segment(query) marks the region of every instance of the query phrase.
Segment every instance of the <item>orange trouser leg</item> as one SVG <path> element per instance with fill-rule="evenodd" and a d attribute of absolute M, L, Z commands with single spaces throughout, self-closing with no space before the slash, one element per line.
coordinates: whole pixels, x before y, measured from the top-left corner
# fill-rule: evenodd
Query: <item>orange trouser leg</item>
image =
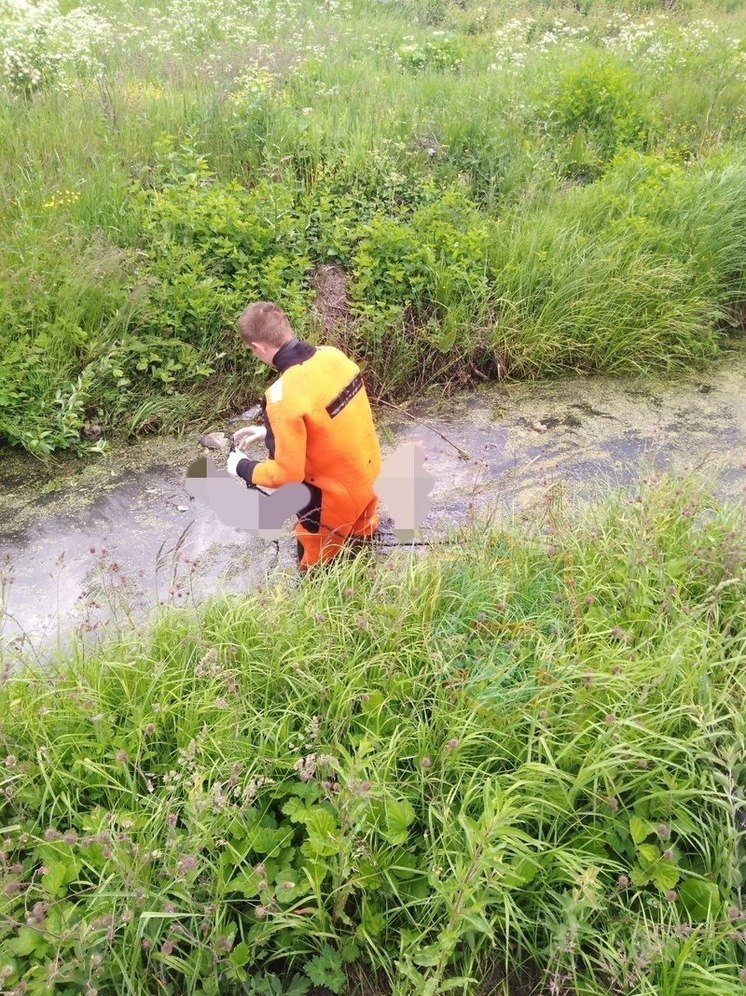
<path fill-rule="evenodd" d="M 316 533 L 309 532 L 298 523 L 295 527 L 296 538 L 298 543 L 299 567 L 303 571 L 314 565 L 331 560 L 340 550 L 344 544 L 345 537 L 334 534 L 329 534 L 327 530 L 322 528 Z"/>
<path fill-rule="evenodd" d="M 327 562 L 334 558 L 345 546 L 346 539 L 351 536 L 369 538 L 373 536 L 378 525 L 377 505 L 379 499 L 374 495 L 353 522 L 348 517 L 344 520 L 339 510 L 326 507 L 322 498 L 321 523 L 318 532 L 311 532 L 298 522 L 294 527 L 298 546 L 299 566 L 302 571 L 318 563 Z"/>
<path fill-rule="evenodd" d="M 377 512 L 378 498 L 374 495 L 356 521 L 351 530 L 352 535 L 363 537 L 372 537 L 378 527 L 379 521 Z"/>

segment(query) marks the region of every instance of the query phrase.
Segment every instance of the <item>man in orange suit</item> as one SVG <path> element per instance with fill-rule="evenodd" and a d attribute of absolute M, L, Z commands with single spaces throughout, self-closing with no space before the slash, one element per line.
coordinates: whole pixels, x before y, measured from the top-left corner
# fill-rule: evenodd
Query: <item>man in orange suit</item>
<path fill-rule="evenodd" d="M 233 436 L 237 449 L 229 455 L 227 470 L 245 481 L 248 487 L 258 486 L 275 489 L 292 482 L 302 482 L 310 491 L 310 500 L 299 512 L 295 528 L 300 571 L 331 559 L 352 542 L 370 539 L 378 528 L 377 497 L 372 487 L 381 470 L 381 452 L 370 405 L 358 366 L 333 346 L 314 346 L 296 338 L 284 311 L 270 302 L 256 302 L 241 314 L 238 325 L 242 340 L 262 362 L 275 367 L 281 375 L 268 388 L 262 400 L 263 426 L 244 428 Z M 264 439 L 270 456 L 261 462 L 249 458 L 239 447 Z"/>

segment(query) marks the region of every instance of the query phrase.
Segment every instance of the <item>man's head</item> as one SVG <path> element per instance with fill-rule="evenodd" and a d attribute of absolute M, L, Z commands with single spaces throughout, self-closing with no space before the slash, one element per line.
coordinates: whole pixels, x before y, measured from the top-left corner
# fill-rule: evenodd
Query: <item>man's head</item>
<path fill-rule="evenodd" d="M 255 302 L 246 308 L 238 320 L 239 333 L 244 342 L 260 360 L 269 364 L 281 346 L 292 339 L 294 334 L 286 315 L 278 306 L 269 302 Z"/>

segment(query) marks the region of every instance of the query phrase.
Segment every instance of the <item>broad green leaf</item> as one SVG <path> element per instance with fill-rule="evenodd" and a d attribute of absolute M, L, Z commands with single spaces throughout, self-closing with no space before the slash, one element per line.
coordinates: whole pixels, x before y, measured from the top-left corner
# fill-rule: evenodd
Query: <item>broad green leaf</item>
<path fill-rule="evenodd" d="M 655 829 L 649 822 L 633 814 L 629 820 L 630 833 L 635 844 L 641 844 Z"/>
<path fill-rule="evenodd" d="M 364 941 L 366 933 L 375 938 L 382 933 L 386 926 L 386 921 L 384 915 L 371 904 L 365 897 L 363 900 L 363 913 L 360 925 L 358 929 L 357 933 Z"/>
<path fill-rule="evenodd" d="M 368 693 L 367 696 L 359 700 L 361 713 L 377 713 L 385 703 L 385 698 L 383 694 L 379 689 Z M 363 750 L 361 756 L 368 752 Z"/>
<path fill-rule="evenodd" d="M 640 858 L 640 863 L 643 869 L 648 870 L 660 857 L 660 850 L 656 845 L 650 844 L 642 844 L 638 846 L 638 851 Z"/>
<path fill-rule="evenodd" d="M 276 881 L 275 896 L 280 903 L 289 903 L 308 893 L 308 883 L 305 875 L 301 872 L 286 868 L 279 872 L 276 877 Z"/>
<path fill-rule="evenodd" d="M 691 919 L 697 922 L 704 922 L 716 915 L 721 903 L 719 889 L 715 883 L 706 880 L 694 879 L 689 879 L 682 884 L 679 890 L 679 900 Z"/>
<path fill-rule="evenodd" d="M 281 811 L 290 818 L 293 823 L 305 823 L 309 815 L 312 811 L 301 799 L 295 798 L 290 798 L 281 806 Z"/>
<path fill-rule="evenodd" d="M 388 841 L 393 844 L 402 844 L 408 839 L 408 828 L 415 818 L 415 812 L 408 800 L 397 801 L 393 800 L 387 800 L 385 808 L 385 818 L 386 828 L 382 835 Z"/>
<path fill-rule="evenodd" d="M 343 993 L 346 985 L 347 979 L 339 952 L 326 943 L 318 954 L 304 964 L 304 971 L 315 985 L 328 988 L 335 994 Z"/>
<path fill-rule="evenodd" d="M 39 931 L 25 926 L 19 928 L 17 936 L 6 942 L 6 947 L 14 954 L 20 957 L 26 957 L 33 954 L 38 948 L 44 945 L 43 934 Z"/>
<path fill-rule="evenodd" d="M 342 838 L 335 819 L 331 812 L 320 807 L 316 807 L 311 810 L 306 820 L 306 826 L 308 833 L 308 840 L 304 847 L 313 854 L 324 856 L 330 856 L 338 852 Z"/>
<path fill-rule="evenodd" d="M 306 859 L 303 863 L 298 873 L 299 879 L 302 874 L 304 881 L 308 881 L 309 877 L 313 885 L 316 889 L 320 888 L 329 871 L 329 867 L 327 863 L 315 855 L 306 855 Z"/>
<path fill-rule="evenodd" d="M 512 864 L 501 880 L 502 884 L 509 888 L 518 888 L 532 881 L 535 877 L 539 868 L 539 863 L 534 859 L 528 856 L 524 856 Z"/>
<path fill-rule="evenodd" d="M 638 865 L 634 865 L 630 871 L 630 880 L 633 885 L 637 887 L 641 887 L 647 884 L 650 880 L 650 874 L 643 870 Z"/>
<path fill-rule="evenodd" d="M 571 836 L 568 840 L 568 849 L 574 851 L 582 851 L 587 854 L 603 858 L 608 857 L 607 843 L 608 845 L 609 832 L 602 834 L 600 830 L 585 830 Z"/>
<path fill-rule="evenodd" d="M 691 569 L 692 565 L 690 558 L 681 557 L 669 560 L 666 564 L 667 572 L 673 579 L 681 577 Z"/>
<path fill-rule="evenodd" d="M 261 880 L 255 871 L 250 870 L 242 872 L 229 881 L 225 888 L 225 892 L 240 892 L 247 898 L 251 898 L 259 894 L 261 890 Z"/>
<path fill-rule="evenodd" d="M 652 876 L 653 881 L 662 892 L 666 892 L 674 888 L 679 880 L 680 874 L 673 862 L 662 860 L 654 868 Z"/>
<path fill-rule="evenodd" d="M 271 791 L 271 795 L 273 799 L 279 799 L 298 798 L 304 800 L 306 803 L 314 801 L 320 797 L 322 793 L 318 785 L 314 782 L 297 782 L 288 784 L 284 783 L 277 784 Z"/>
<path fill-rule="evenodd" d="M 261 855 L 266 855 L 272 853 L 284 844 L 289 842 L 292 837 L 292 827 L 283 827 L 276 829 L 265 827 L 253 827 L 247 832 L 245 841 L 248 850 Z"/>
<path fill-rule="evenodd" d="M 436 347 L 442 352 L 446 353 L 451 349 L 455 342 L 459 330 L 456 322 L 452 322 L 450 328 L 446 328 L 436 340 Z"/>
<path fill-rule="evenodd" d="M 393 860 L 388 864 L 388 869 L 393 876 L 399 881 L 409 881 L 419 878 L 423 873 L 417 855 L 402 848 L 393 852 Z"/>
<path fill-rule="evenodd" d="M 285 996 L 305 996 L 311 986 L 310 980 L 304 978 L 299 974 L 294 976 L 292 980 L 285 991 Z"/>
<path fill-rule="evenodd" d="M 382 883 L 381 869 L 378 862 L 374 856 L 370 855 L 360 857 L 357 862 L 358 880 L 366 891 L 374 890 L 380 887 Z"/>
<path fill-rule="evenodd" d="M 360 958 L 360 949 L 352 937 L 347 937 L 340 941 L 340 954 L 344 962 L 348 964 L 353 964 Z"/>
<path fill-rule="evenodd" d="M 697 825 L 688 813 L 682 809 L 677 809 L 675 812 L 675 818 L 672 822 L 673 827 L 679 834 L 688 835 L 693 833 L 697 830 Z"/>
<path fill-rule="evenodd" d="M 248 962 L 251 956 L 251 952 L 248 946 L 244 942 L 240 942 L 232 951 L 229 956 L 230 960 L 235 966 L 242 967 Z"/>
<path fill-rule="evenodd" d="M 426 967 L 431 967 L 437 965 L 441 954 L 441 945 L 437 942 L 420 949 L 412 955 L 412 960 L 418 965 Z"/>
<path fill-rule="evenodd" d="M 48 866 L 48 871 L 43 875 L 42 880 L 43 887 L 52 897 L 57 898 L 61 896 L 64 892 L 64 886 L 68 870 L 66 861 L 56 861 Z"/>

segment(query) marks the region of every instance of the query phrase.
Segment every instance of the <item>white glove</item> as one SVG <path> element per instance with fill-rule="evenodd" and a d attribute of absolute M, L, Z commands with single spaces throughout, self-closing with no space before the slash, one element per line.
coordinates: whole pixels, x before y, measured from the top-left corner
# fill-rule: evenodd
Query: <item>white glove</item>
<path fill-rule="evenodd" d="M 233 438 L 234 445 L 239 448 L 255 442 L 261 442 L 265 440 L 267 432 L 266 428 L 262 426 L 250 426 L 238 430 L 234 433 Z"/>
<path fill-rule="evenodd" d="M 236 449 L 230 452 L 227 460 L 226 467 L 229 474 L 235 477 L 238 477 L 237 470 L 237 466 L 240 461 L 244 459 L 250 459 L 245 453 L 240 450 Z"/>

